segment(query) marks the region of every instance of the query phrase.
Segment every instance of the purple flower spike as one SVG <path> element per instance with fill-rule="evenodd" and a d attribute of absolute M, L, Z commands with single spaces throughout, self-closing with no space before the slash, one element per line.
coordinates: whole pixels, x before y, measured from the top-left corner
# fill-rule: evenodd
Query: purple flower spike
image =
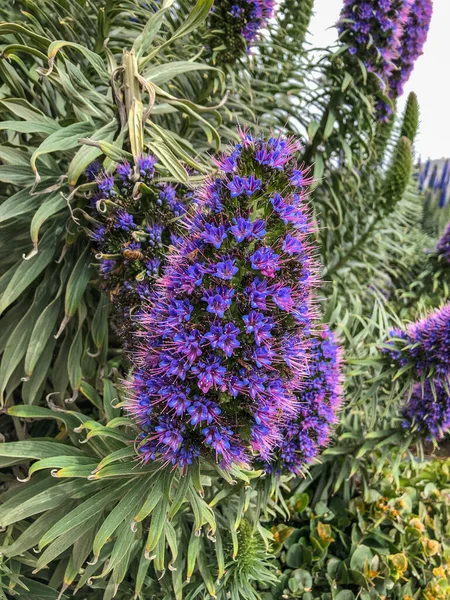
<path fill-rule="evenodd" d="M 436 249 L 436 253 L 445 263 L 450 264 L 450 224 L 448 224 L 444 232 L 438 241 Z"/>
<path fill-rule="evenodd" d="M 450 304 L 446 304 L 441 308 L 433 312 L 425 318 L 408 326 L 406 330 L 395 329 L 391 333 L 387 342 L 388 348 L 383 348 L 383 351 L 389 359 L 400 367 L 410 364 L 418 377 L 432 375 L 447 379 L 450 375 Z"/>
<path fill-rule="evenodd" d="M 108 174 L 100 172 L 100 165 L 95 163 L 87 168 L 86 175 L 90 181 L 94 177 L 98 187 L 91 197 L 91 205 L 95 219 L 100 224 L 95 226 L 91 234 L 95 251 L 100 257 L 99 271 L 103 289 L 110 297 L 114 309 L 113 325 L 125 345 L 129 345 L 131 332 L 137 326 L 134 316 L 138 314 L 141 304 L 151 297 L 156 279 L 164 268 L 167 248 L 175 243 L 181 230 L 181 221 L 174 218 L 184 215 L 185 211 L 183 196 L 189 193 L 183 186 L 158 183 L 152 181 L 156 159 L 151 156 L 140 157 L 137 166 L 126 161 L 117 165 L 114 173 Z M 142 180 L 147 184 L 136 198 L 132 189 Z"/>
<path fill-rule="evenodd" d="M 341 401 L 342 394 L 341 379 L 341 351 L 332 332 L 325 326 L 318 336 L 310 340 L 310 356 L 307 374 L 300 391 L 298 397 L 300 407 L 296 419 L 290 422 L 283 431 L 278 450 L 272 459 L 266 466 L 267 470 L 281 472 L 285 471 L 299 475 L 303 472 L 305 466 L 316 458 L 321 446 L 325 445 L 337 420 L 337 414 Z"/>
<path fill-rule="evenodd" d="M 347 68 L 355 73 L 357 77 L 361 76 L 360 65 L 361 61 L 372 76 L 372 94 L 377 95 L 380 90 L 393 101 L 403 93 L 404 85 L 412 73 L 415 61 L 422 53 L 429 29 L 432 12 L 432 0 L 345 0 L 337 26 L 342 42 L 349 45 Z M 389 121 L 392 115 L 392 108 L 383 100 L 379 100 L 376 104 L 377 118 L 382 121 Z"/>
<path fill-rule="evenodd" d="M 423 386 L 419 383 L 415 384 L 412 394 L 403 412 L 404 419 L 402 424 L 405 429 L 410 429 L 416 431 L 428 441 L 441 439 L 450 431 L 450 396 L 448 387 L 438 380 L 430 380 L 426 379 Z"/>
<path fill-rule="evenodd" d="M 216 162 L 223 169 L 213 178 L 207 178 L 193 194 L 193 209 L 184 221 L 185 235 L 170 253 L 164 275 L 159 278 L 153 298 L 142 310 L 132 358 L 135 367 L 133 379 L 128 382 L 128 410 L 143 433 L 140 451 L 144 459 L 176 464 L 182 468 L 202 457 L 229 470 L 233 464 L 250 466 L 269 460 L 283 439 L 283 431 L 302 411 L 301 394 L 305 381 L 315 367 L 319 371 L 327 360 L 317 353 L 311 330 L 316 319 L 314 293 L 317 284 L 316 265 L 311 252 L 314 236 L 306 201 L 308 174 L 297 165 L 295 155 L 298 145 L 295 140 L 277 137 L 264 140 L 240 131 L 241 142 Z M 288 219 L 276 210 L 267 210 L 276 189 L 283 190 L 283 210 L 293 209 Z M 320 400 L 315 398 L 310 428 L 317 430 L 317 419 L 322 418 Z M 324 402 L 323 419 L 334 420 L 334 413 L 328 398 Z M 319 431 L 310 434 L 316 450 L 327 436 Z M 167 418 L 175 421 L 168 432 Z M 310 360 L 317 355 L 318 365 Z"/>
<path fill-rule="evenodd" d="M 209 16 L 209 27 L 211 31 L 217 32 L 211 44 L 212 48 L 223 47 L 217 58 L 220 61 L 230 63 L 235 61 L 251 49 L 251 45 L 258 38 L 261 29 L 265 27 L 270 18 L 274 15 L 276 4 L 275 0 L 223 0 L 215 5 Z"/>

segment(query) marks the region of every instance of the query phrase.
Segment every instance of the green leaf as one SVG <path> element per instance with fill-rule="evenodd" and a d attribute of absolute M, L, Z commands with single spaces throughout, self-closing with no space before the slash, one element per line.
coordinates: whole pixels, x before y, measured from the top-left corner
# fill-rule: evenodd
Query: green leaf
<path fill-rule="evenodd" d="M 122 498 L 103 522 L 94 540 L 93 547 L 94 556 L 98 556 L 105 543 L 113 534 L 123 521 L 128 518 L 131 528 L 132 516 L 142 502 L 142 494 L 144 490 L 148 485 L 148 480 L 142 480 L 126 484 L 128 490 L 124 497 Z"/>
<path fill-rule="evenodd" d="M 133 49 L 138 57 L 150 47 L 155 37 L 159 31 L 164 21 L 165 14 L 173 3 L 173 0 L 169 0 L 163 8 L 159 10 L 149 18 L 142 31 L 136 38 L 133 44 Z"/>
<path fill-rule="evenodd" d="M 66 151 L 76 147 L 79 145 L 79 139 L 88 135 L 92 132 L 93 126 L 90 121 L 84 121 L 79 123 L 75 123 L 66 127 L 60 129 L 49 135 L 33 153 L 30 162 L 31 166 L 36 177 L 36 183 L 41 179 L 36 167 L 36 162 L 38 157 L 48 153 Z"/>
<path fill-rule="evenodd" d="M 99 55 L 80 44 L 63 40 L 58 40 L 51 43 L 48 48 L 49 70 L 46 72 L 42 71 L 44 75 L 49 75 L 53 68 L 53 63 L 58 52 L 63 48 L 72 48 L 82 53 L 92 66 L 99 76 L 102 83 L 109 83 L 109 77 L 104 65 L 102 58 Z"/>
<path fill-rule="evenodd" d="M 0 223 L 35 210 L 38 206 L 40 202 L 40 197 L 38 194 L 30 195 L 31 187 L 20 191 L 10 197 L 0 205 Z"/>
<path fill-rule="evenodd" d="M 82 483 L 76 480 L 68 482 L 61 483 L 37 494 L 19 505 L 14 505 L 10 508 L 7 502 L 0 509 L 0 522 L 3 527 L 22 520 L 39 513 L 57 508 L 74 496 L 86 491 L 86 485 L 92 486 L 96 484 L 92 482 Z"/>
<path fill-rule="evenodd" d="M 39 316 L 33 328 L 26 353 L 25 360 L 25 373 L 29 376 L 31 376 L 38 360 L 42 353 L 52 332 L 54 331 L 59 314 L 61 305 L 61 300 L 58 296 L 49 304 Z"/>
<path fill-rule="evenodd" d="M 72 446 L 56 442 L 50 442 L 38 440 L 32 441 L 21 441 L 4 443 L 0 444 L 0 456 L 21 458 L 28 459 L 44 459 L 52 457 L 65 456 L 71 456 L 76 457 L 84 454 L 82 451 Z M 18 412 L 18 409 L 25 410 L 25 417 L 28 410 L 33 415 L 40 414 L 36 411 L 42 410 L 49 411 L 41 407 L 12 407 L 8 409 L 8 414 L 15 414 L 20 416 L 24 414 L 23 412 Z"/>
<path fill-rule="evenodd" d="M 148 554 L 155 549 L 160 537 L 164 532 L 165 524 L 167 516 L 168 504 L 167 500 L 161 499 L 153 511 L 151 522 L 145 547 L 147 554 Z"/>
<path fill-rule="evenodd" d="M 67 209 L 67 202 L 65 197 L 60 194 L 52 195 L 46 199 L 44 203 L 40 205 L 38 209 L 35 213 L 31 222 L 30 229 L 30 234 L 35 252 L 37 253 L 39 233 L 40 229 L 47 219 L 48 219 L 65 208 Z"/>
<path fill-rule="evenodd" d="M 206 64 L 198 63 L 190 61 L 174 61 L 167 64 L 158 65 L 150 68 L 145 71 L 144 76 L 147 80 L 157 85 L 160 85 L 169 81 L 179 75 L 183 75 L 192 71 L 213 70 L 220 74 L 222 72 L 218 69 Z"/>
<path fill-rule="evenodd" d="M 52 232 L 49 231 L 44 238 L 40 248 L 40 252 L 28 260 L 23 260 L 18 266 L 16 270 L 0 300 L 0 314 L 17 299 L 20 295 L 40 274 L 53 258 L 55 249 L 56 235 L 54 231 Z"/>
<path fill-rule="evenodd" d="M 76 153 L 68 167 L 68 182 L 70 186 L 74 186 L 87 167 L 99 157 L 102 153 L 101 149 L 94 146 L 83 145 Z M 114 138 L 114 134 L 117 128 L 117 124 L 116 121 L 112 121 L 91 135 L 89 138 L 95 141 L 103 140 L 106 142 L 112 142 Z"/>
<path fill-rule="evenodd" d="M 336 121 L 336 117 L 333 111 L 331 109 L 328 114 L 325 126 L 323 137 L 324 140 L 328 139 L 332 132 Z"/>
<path fill-rule="evenodd" d="M 363 572 L 365 565 L 369 565 L 372 560 L 374 555 L 369 547 L 364 545 L 361 545 L 356 548 L 350 559 L 350 569 L 353 570 Z"/>
<path fill-rule="evenodd" d="M 106 296 L 102 295 L 96 309 L 92 322 L 91 329 L 91 333 L 95 346 L 99 349 L 101 348 L 108 332 L 108 320 L 110 304 Z"/>
<path fill-rule="evenodd" d="M 73 317 L 77 310 L 91 276 L 90 259 L 90 244 L 88 244 L 78 259 L 68 281 L 65 296 L 65 313 L 66 317 Z"/>
<path fill-rule="evenodd" d="M 89 497 L 72 511 L 67 514 L 49 530 L 44 534 L 39 543 L 39 548 L 41 549 L 52 542 L 61 535 L 77 527 L 82 523 L 105 510 L 110 502 L 117 498 L 117 495 L 120 490 L 116 485 L 108 485 L 108 486 Z"/>
<path fill-rule="evenodd" d="M 141 67 L 154 58 L 162 49 L 176 40 L 187 35 L 192 31 L 198 28 L 200 24 L 204 21 L 210 12 L 214 0 L 198 0 L 188 17 L 180 27 L 175 31 L 173 35 L 155 49 L 140 62 L 140 67 Z"/>
<path fill-rule="evenodd" d="M 90 529 L 96 525 L 100 517 L 99 513 L 85 520 L 78 526 L 67 531 L 57 538 L 43 553 L 39 558 L 36 564 L 36 571 L 38 571 L 49 564 L 53 560 L 62 554 L 66 550 L 75 543 L 75 541 L 85 535 Z"/>

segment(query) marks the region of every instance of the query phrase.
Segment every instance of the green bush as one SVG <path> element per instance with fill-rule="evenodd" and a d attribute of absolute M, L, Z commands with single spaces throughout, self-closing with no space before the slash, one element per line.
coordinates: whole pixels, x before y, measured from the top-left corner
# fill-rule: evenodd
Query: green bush
<path fill-rule="evenodd" d="M 380 481 L 375 485 L 357 493 L 347 502 L 342 495 L 329 496 L 311 505 L 307 493 L 293 494 L 288 501 L 291 512 L 290 523 L 275 525 L 273 531 L 278 544 L 278 560 L 281 573 L 279 583 L 262 595 L 265 599 L 298 598 L 305 600 L 376 600 L 407 600 L 422 598 L 426 600 L 443 600 L 450 597 L 450 459 L 429 461 L 413 467 L 407 462 L 400 466 L 399 486 L 386 467 Z"/>

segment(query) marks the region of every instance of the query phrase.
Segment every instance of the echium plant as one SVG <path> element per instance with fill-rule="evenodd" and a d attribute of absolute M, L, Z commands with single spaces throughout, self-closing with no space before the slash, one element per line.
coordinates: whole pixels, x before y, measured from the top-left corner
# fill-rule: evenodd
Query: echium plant
<path fill-rule="evenodd" d="M 274 14 L 276 4 L 275 0 L 225 0 L 215 4 L 210 14 L 209 21 L 209 28 L 213 34 L 211 51 L 213 55 L 213 60 L 222 63 L 233 63 L 249 50 L 268 21 Z"/>
<path fill-rule="evenodd" d="M 405 84 L 411 75 L 416 61 L 421 54 L 428 35 L 433 9 L 431 0 L 413 0 L 403 32 L 400 45 L 397 56 L 394 61 L 395 69 L 390 72 L 388 80 L 392 94 L 396 97 L 401 95 Z"/>
<path fill-rule="evenodd" d="M 337 411 L 340 405 L 342 392 L 341 383 L 341 350 L 334 335 L 326 325 L 321 332 L 311 340 L 308 373 L 304 381 L 298 398 L 300 405 L 297 419 L 289 423 L 284 430 L 276 458 L 272 460 L 272 468 L 278 471 L 301 474 L 305 466 L 313 461 L 317 457 L 320 447 L 326 444 L 331 433 L 332 426 L 337 422 Z"/>
<path fill-rule="evenodd" d="M 233 463 L 250 466 L 255 455 L 267 461 L 282 438 L 284 427 L 299 415 L 302 406 L 298 396 L 312 363 L 311 345 L 315 316 L 313 292 L 317 284 L 316 267 L 310 238 L 313 231 L 306 199 L 308 173 L 297 166 L 295 158 L 299 145 L 294 139 L 271 138 L 266 141 L 240 131 L 241 142 L 218 160 L 219 174 L 206 180 L 194 194 L 195 212 L 187 219 L 185 237 L 169 257 L 165 273 L 158 283 L 157 295 L 140 317 L 141 346 L 131 357 L 137 369 L 128 385 L 130 397 L 127 408 L 143 432 L 139 451 L 144 461 L 157 460 L 185 466 L 204 457 L 228 469 Z"/>
<path fill-rule="evenodd" d="M 450 429 L 450 394 L 448 386 L 437 379 L 426 379 L 423 385 L 419 383 L 415 384 L 411 395 L 403 412 L 403 419 L 402 426 L 408 429 L 412 429 L 421 435 L 424 435 L 427 440 L 434 440 L 439 441 Z"/>
<path fill-rule="evenodd" d="M 176 226 L 186 210 L 183 203 L 189 194 L 184 191 L 185 196 L 181 199 L 178 187 L 166 182 L 158 182 L 154 180 L 157 159 L 149 154 L 138 158 L 136 166 L 126 161 L 118 164 L 113 173 L 103 172 L 97 164 L 91 165 L 87 173 L 89 179 L 94 179 L 96 186 L 91 199 L 96 225 L 92 232 L 103 288 L 109 295 L 116 311 L 115 324 L 125 340 L 133 328 L 133 314 L 141 305 L 143 301 L 151 296 L 154 280 L 161 274 L 168 247 L 176 241 Z"/>
<path fill-rule="evenodd" d="M 345 0 L 337 27 L 342 41 L 348 44 L 348 62 L 354 63 L 354 70 L 361 71 L 361 61 L 368 72 L 375 74 L 379 81 L 379 88 L 386 93 L 388 80 L 394 68 L 394 60 L 397 56 L 400 47 L 403 28 L 407 19 L 412 0 Z M 381 116 L 388 118 L 392 113 L 392 109 L 385 102 L 381 102 L 378 108 Z"/>
<path fill-rule="evenodd" d="M 401 367 L 410 366 L 418 377 L 433 375 L 444 379 L 449 377 L 450 373 L 450 303 L 433 312 L 423 319 L 410 324 L 406 330 L 396 329 L 391 331 L 389 340 L 383 350 L 388 358 Z"/>
<path fill-rule="evenodd" d="M 448 224 L 445 230 L 442 235 L 439 239 L 437 243 L 436 249 L 436 253 L 440 259 L 446 264 L 450 264 L 450 224 Z"/>

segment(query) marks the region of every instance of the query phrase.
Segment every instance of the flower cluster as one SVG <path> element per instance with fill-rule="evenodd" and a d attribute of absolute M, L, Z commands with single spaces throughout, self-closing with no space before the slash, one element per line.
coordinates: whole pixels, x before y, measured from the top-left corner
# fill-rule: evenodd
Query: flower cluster
<path fill-rule="evenodd" d="M 216 3 L 211 11 L 209 21 L 209 28 L 213 33 L 212 52 L 217 55 L 220 61 L 231 63 L 235 61 L 247 51 L 252 43 L 256 40 L 261 29 L 265 27 L 269 19 L 273 17 L 276 4 L 275 0 L 224 0 Z"/>
<path fill-rule="evenodd" d="M 316 457 L 321 446 L 325 445 L 330 435 L 332 426 L 336 423 L 337 412 L 341 402 L 341 350 L 332 332 L 325 326 L 320 334 L 313 338 L 310 345 L 311 351 L 308 368 L 308 372 L 298 396 L 300 406 L 297 419 L 287 425 L 283 432 L 282 439 L 271 466 L 276 472 L 286 471 L 290 473 L 301 474 L 304 467 Z"/>
<path fill-rule="evenodd" d="M 96 257 L 99 261 L 99 270 L 105 291 L 109 293 L 116 312 L 116 324 L 120 333 L 126 338 L 133 325 L 132 315 L 152 293 L 155 280 L 160 275 L 169 244 L 176 243 L 178 220 L 185 212 L 186 194 L 181 202 L 179 190 L 173 185 L 154 181 L 156 159 L 150 155 L 140 157 L 135 166 L 125 162 L 118 164 L 114 173 L 104 173 L 95 163 L 88 168 L 87 177 L 96 183 L 95 192 L 91 199 L 96 225 L 91 235 L 94 242 Z"/>
<path fill-rule="evenodd" d="M 228 469 L 232 463 L 250 465 L 253 457 L 269 462 L 275 448 L 282 442 L 284 428 L 300 414 L 302 403 L 299 398 L 305 378 L 312 372 L 310 355 L 318 350 L 312 340 L 315 314 L 313 293 L 317 283 L 311 238 L 312 228 L 306 199 L 308 176 L 296 163 L 297 142 L 279 137 L 265 141 L 241 131 L 241 142 L 218 160 L 219 174 L 206 180 L 194 194 L 195 212 L 185 219 L 186 235 L 170 255 L 164 276 L 159 280 L 157 293 L 140 318 L 140 346 L 131 357 L 136 367 L 134 377 L 128 384 L 129 392 L 128 410 L 143 431 L 139 450 L 144 461 L 156 460 L 184 467 L 204 456 Z M 320 432 L 316 444 L 323 442 Z"/>
<path fill-rule="evenodd" d="M 437 245 L 436 250 L 437 255 L 446 263 L 450 263 L 450 222 L 446 228 L 444 232 L 438 241 Z"/>
<path fill-rule="evenodd" d="M 389 86 L 394 97 L 400 96 L 403 92 L 404 85 L 409 79 L 414 68 L 415 61 L 422 54 L 424 45 L 426 41 L 430 25 L 433 9 L 431 0 L 414 0 L 408 14 L 408 18 L 404 27 L 401 43 L 396 57 L 394 63 L 396 68 L 389 74 Z"/>
<path fill-rule="evenodd" d="M 345 0 L 344 5 L 337 27 L 342 40 L 349 46 L 349 66 L 353 65 L 359 71 L 358 59 L 362 61 L 369 72 L 374 74 L 378 80 L 379 87 L 391 100 L 395 100 L 403 91 L 404 85 L 410 76 L 416 60 L 421 53 L 428 33 L 432 10 L 431 0 Z M 380 121 L 389 121 L 392 115 L 392 107 L 383 100 L 379 100 L 376 107 L 377 115 Z M 373 92 L 377 96 L 377 89 Z"/>
<path fill-rule="evenodd" d="M 449 388 L 438 380 L 432 380 L 432 384 L 427 378 L 422 386 L 420 383 L 415 384 L 411 397 L 403 413 L 404 420 L 402 424 L 404 428 L 413 429 L 421 434 L 424 434 L 427 440 L 434 440 L 439 441 L 450 429 L 450 397 Z"/>
<path fill-rule="evenodd" d="M 389 76 L 394 68 L 394 60 L 397 56 L 405 23 L 408 15 L 412 0 L 345 0 L 337 27 L 342 40 L 349 46 L 349 55 L 361 59 L 369 72 L 373 73 L 379 78 L 381 87 L 385 87 Z"/>
<path fill-rule="evenodd" d="M 443 379 L 450 375 L 450 303 L 433 312 L 425 318 L 409 325 L 406 331 L 398 329 L 391 331 L 387 346 L 383 351 L 390 359 L 401 367 L 411 364 L 418 376 L 427 375 L 436 376 Z"/>

